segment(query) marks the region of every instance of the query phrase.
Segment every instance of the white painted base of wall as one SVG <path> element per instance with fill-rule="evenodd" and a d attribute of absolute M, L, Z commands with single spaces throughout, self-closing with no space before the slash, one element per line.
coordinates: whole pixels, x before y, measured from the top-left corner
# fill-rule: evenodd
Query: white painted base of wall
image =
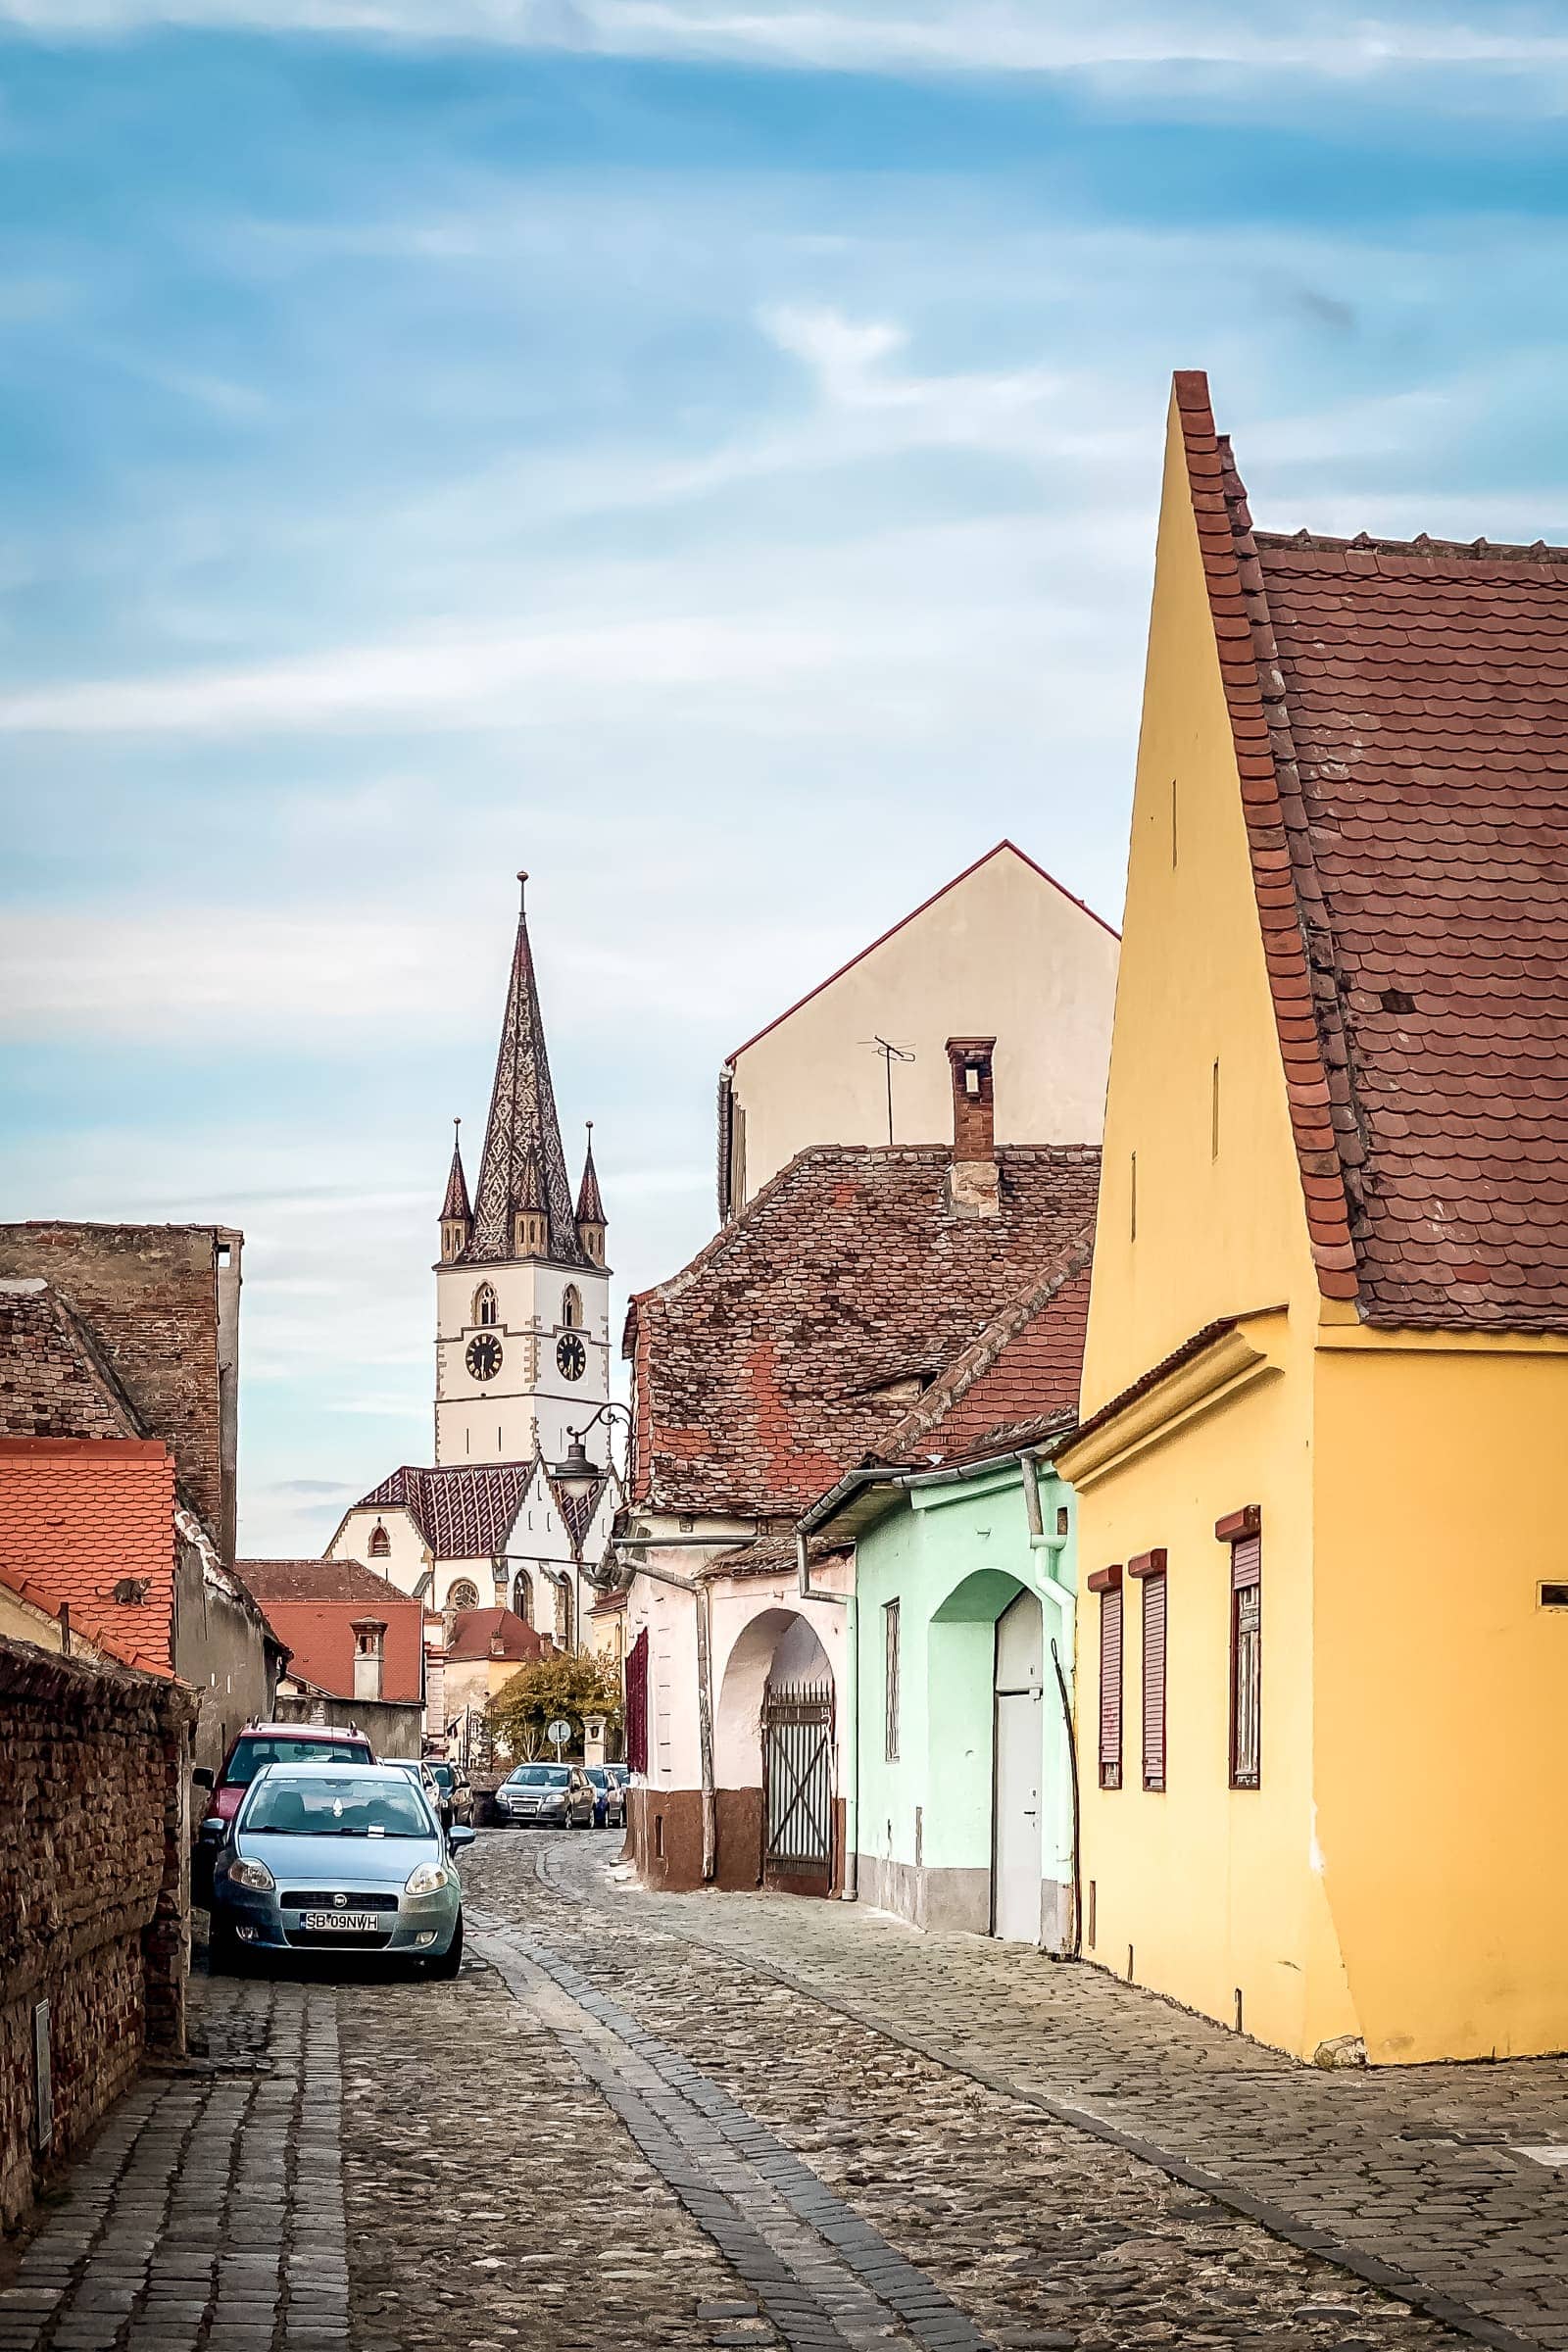
<path fill-rule="evenodd" d="M 941 1868 L 918 1866 L 861 1853 L 858 1858 L 859 1899 L 926 1931 L 991 1935 L 991 1872 L 984 1868 Z M 1041 1883 L 1040 1947 L 1056 1954 L 1066 1950 L 1071 1921 L 1071 1886 L 1048 1878 Z"/>

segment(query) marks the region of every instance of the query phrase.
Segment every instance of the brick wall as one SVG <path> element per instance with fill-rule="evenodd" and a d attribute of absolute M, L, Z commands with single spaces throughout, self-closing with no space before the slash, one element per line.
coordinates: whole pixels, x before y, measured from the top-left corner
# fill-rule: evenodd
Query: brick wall
<path fill-rule="evenodd" d="M 220 1387 L 219 1250 L 224 1238 L 217 1227 L 91 1225 L 39 1222 L 0 1226 L 0 1277 L 40 1277 L 58 1288 L 81 1316 L 150 1430 L 172 1444 L 182 1486 L 231 1560 L 233 1464 L 225 1456 L 225 1425 Z"/>
<path fill-rule="evenodd" d="M 182 2050 L 188 1926 L 190 1693 L 172 1682 L 47 1654 L 25 1643 L 0 1642 L 0 2228 L 15 2224 L 52 2172 L 77 2148 L 133 2077 L 145 2046 Z M 48 2002 L 52 2090 L 52 2144 L 39 2147 L 35 2114 L 34 2009 Z"/>

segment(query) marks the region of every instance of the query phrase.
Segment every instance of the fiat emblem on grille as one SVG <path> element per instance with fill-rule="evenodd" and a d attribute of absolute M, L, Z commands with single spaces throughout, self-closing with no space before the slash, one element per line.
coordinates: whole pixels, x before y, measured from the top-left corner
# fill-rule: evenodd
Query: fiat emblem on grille
<path fill-rule="evenodd" d="M 347 1908 L 348 1898 L 345 1893 L 339 1892 L 333 1895 L 332 1899 L 334 1908 L 341 1910 Z"/>

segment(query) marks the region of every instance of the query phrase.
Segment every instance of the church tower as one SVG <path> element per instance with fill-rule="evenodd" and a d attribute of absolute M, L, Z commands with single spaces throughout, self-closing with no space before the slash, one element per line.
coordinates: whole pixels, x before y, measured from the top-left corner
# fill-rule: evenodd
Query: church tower
<path fill-rule="evenodd" d="M 606 1219 L 590 1140 L 575 1210 L 556 1109 L 523 901 L 519 916 L 488 1121 L 471 1206 L 460 1151 L 456 1144 L 440 1219 L 441 1256 L 437 1266 L 436 1463 L 443 1466 L 530 1460 L 537 1448 L 551 1465 L 564 1458 L 571 1431 L 581 1428 L 610 1395 L 609 1270 L 605 1263 Z M 604 1423 L 585 1441 L 591 1459 L 608 1458 L 608 1436 Z"/>

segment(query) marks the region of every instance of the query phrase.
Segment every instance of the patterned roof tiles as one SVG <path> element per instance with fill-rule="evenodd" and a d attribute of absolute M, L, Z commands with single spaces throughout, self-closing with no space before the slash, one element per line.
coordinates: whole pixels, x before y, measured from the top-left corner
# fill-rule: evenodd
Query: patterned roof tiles
<path fill-rule="evenodd" d="M 540 1193 L 547 1218 L 550 1258 L 569 1265 L 589 1264 L 578 1239 L 552 1083 L 525 911 L 520 909 L 482 1157 L 474 1197 L 473 1228 L 465 1259 L 480 1263 L 506 1261 L 514 1256 L 514 1216 L 518 1208 L 537 1204 L 524 1197 L 529 1190 Z"/>
<path fill-rule="evenodd" d="M 454 1118 L 455 1141 L 447 1187 L 440 1215 L 443 1222 L 457 1220 L 467 1222 L 471 1219 L 469 1197 L 462 1159 L 460 1136 L 461 1120 Z"/>
<path fill-rule="evenodd" d="M 1324 1294 L 1353 1299 L 1370 1323 L 1463 1328 L 1568 1329 L 1568 549 L 1290 537 L 1254 531 L 1227 443 L 1214 433 L 1205 379 L 1178 375 L 1176 392 L 1235 742 L 1309 1229 Z"/>
<path fill-rule="evenodd" d="M 803 1152 L 677 1277 L 632 1300 L 626 1343 L 634 1363 L 635 1430 L 633 1498 L 653 1507 L 796 1515 L 852 1464 L 884 1446 L 909 1404 L 908 1380 L 940 1377 L 1003 1310 L 1053 1270 L 1093 1221 L 1100 1158 L 1095 1147 L 1007 1147 L 999 1153 L 1003 1213 L 995 1218 L 956 1217 L 945 1205 L 946 1148 L 827 1147 Z"/>
<path fill-rule="evenodd" d="M 171 1663 L 173 1596 L 175 1479 L 173 1456 L 162 1441 L 121 1438 L 101 1440 L 10 1438 L 0 1440 L 0 1560 L 13 1576 L 33 1580 L 89 1625 L 100 1628 L 134 1664 L 167 1671 Z M 139 1601 L 116 1601 L 115 1592 L 124 1579 L 144 1590 Z"/>
<path fill-rule="evenodd" d="M 533 1467 L 528 1461 L 494 1464 L 430 1467 L 400 1466 L 352 1507 L 357 1508 L 406 1507 L 435 1560 L 489 1558 L 505 1551 Z"/>

